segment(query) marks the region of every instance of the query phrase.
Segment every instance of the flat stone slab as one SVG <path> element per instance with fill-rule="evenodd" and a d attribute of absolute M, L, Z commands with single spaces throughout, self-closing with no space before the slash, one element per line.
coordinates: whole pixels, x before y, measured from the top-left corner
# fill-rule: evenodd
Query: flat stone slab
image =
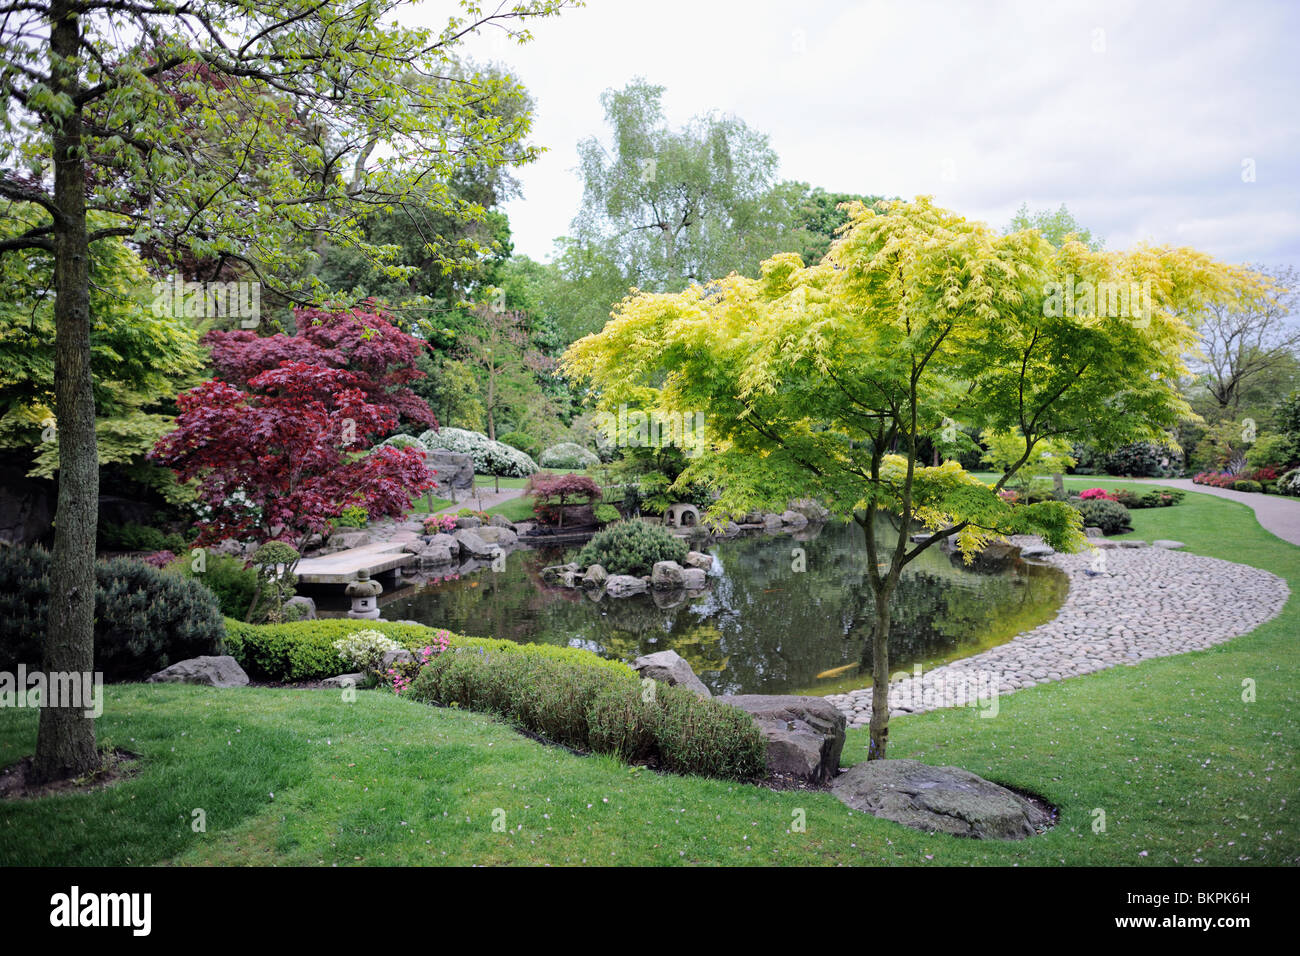
<path fill-rule="evenodd" d="M 1053 822 L 1047 812 L 1019 795 L 970 772 L 956 767 L 937 767 L 905 759 L 860 762 L 836 779 L 831 788 L 834 795 L 851 808 L 919 830 L 978 839 L 1018 840 L 1036 835 Z"/>
<path fill-rule="evenodd" d="M 356 579 L 359 572 L 364 569 L 372 576 L 416 562 L 417 556 L 405 551 L 406 541 L 388 541 L 349 549 L 321 557 L 301 559 L 295 571 L 300 583 L 309 584 L 346 584 Z"/>

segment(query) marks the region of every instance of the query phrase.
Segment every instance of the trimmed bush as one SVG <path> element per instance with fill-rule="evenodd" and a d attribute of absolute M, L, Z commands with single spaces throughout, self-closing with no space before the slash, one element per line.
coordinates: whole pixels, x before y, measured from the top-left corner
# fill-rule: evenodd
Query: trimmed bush
<path fill-rule="evenodd" d="M 420 435 L 420 440 L 431 449 L 439 448 L 470 455 L 473 459 L 476 473 L 506 477 L 527 477 L 538 470 L 537 464 L 531 457 L 519 450 L 501 442 L 492 440 L 482 433 L 444 426 L 440 431 L 429 430 Z"/>
<path fill-rule="evenodd" d="M 689 549 L 684 541 L 661 527 L 641 521 L 632 520 L 615 523 L 601 530 L 584 546 L 577 559 L 578 563 L 584 567 L 599 563 L 611 574 L 643 575 L 649 573 L 657 561 L 683 561 Z"/>
<path fill-rule="evenodd" d="M 186 550 L 186 540 L 178 533 L 166 533 L 156 528 L 134 523 L 119 524 L 101 523 L 97 530 L 97 549 L 104 551 L 126 551 L 155 552 L 167 550 L 178 552 Z"/>
<path fill-rule="evenodd" d="M 1276 487 L 1277 492 L 1282 494 L 1294 496 L 1300 496 L 1300 467 L 1286 472 L 1277 480 Z"/>
<path fill-rule="evenodd" d="M 572 748 L 611 755 L 627 761 L 657 760 L 664 769 L 679 773 L 749 779 L 764 773 L 767 747 L 751 716 L 738 709 L 665 684 L 656 684 L 654 695 L 645 695 L 637 678 L 538 656 L 483 653 L 463 647 L 434 659 L 419 672 L 410 695 L 425 702 L 493 713 L 527 731 Z"/>
<path fill-rule="evenodd" d="M 343 617 L 272 624 L 249 624 L 239 620 L 226 619 L 226 649 L 254 679 L 281 682 L 311 681 L 337 675 L 344 669 L 333 642 L 362 630 L 362 622 Z M 496 655 L 515 654 L 536 656 L 609 671 L 624 676 L 634 674 L 628 666 L 618 661 L 607 660 L 583 649 L 543 644 L 519 644 L 511 641 L 451 635 L 451 647 L 471 648 Z M 423 625 L 376 620 L 364 622 L 364 629 L 376 631 L 411 651 L 433 644 L 437 630 Z"/>
<path fill-rule="evenodd" d="M 1082 513 L 1084 527 L 1098 527 L 1107 535 L 1119 533 L 1131 529 L 1129 510 L 1118 502 L 1105 499 L 1091 499 L 1071 502 L 1074 507 Z"/>
<path fill-rule="evenodd" d="M 194 559 L 187 554 L 169 563 L 166 571 L 192 580 L 205 587 L 215 595 L 223 617 L 243 619 L 247 615 L 258 588 L 258 576 L 256 568 L 247 565 L 244 559 L 208 552 L 204 556 L 203 571 L 194 571 Z"/>
<path fill-rule="evenodd" d="M 130 559 L 122 558 L 96 562 L 94 666 L 109 681 L 138 680 L 179 661 L 194 657 L 222 653 L 225 630 L 217 600 L 211 591 L 195 582 Z M 42 548 L 0 548 L 0 670 L 14 671 L 20 663 L 33 670 L 43 667 L 42 636 L 46 633 L 52 556 Z"/>
<path fill-rule="evenodd" d="M 1257 493 L 1262 491 L 1262 485 L 1257 481 L 1246 479 L 1234 481 L 1232 488 L 1237 491 L 1244 492 L 1253 492 Z"/>
<path fill-rule="evenodd" d="M 518 450 L 535 459 L 539 456 L 543 449 L 542 443 L 522 431 L 514 431 L 498 436 L 497 440 Z"/>
<path fill-rule="evenodd" d="M 409 448 L 415 448 L 418 450 L 427 452 L 430 448 L 419 438 L 405 434 L 396 434 L 379 443 L 376 447 L 385 446 L 390 446 L 402 450 Z"/>
<path fill-rule="evenodd" d="M 540 465 L 545 468 L 555 468 L 584 469 L 597 466 L 601 463 L 599 457 L 581 446 L 571 442 L 565 442 L 545 449 L 538 460 Z"/>

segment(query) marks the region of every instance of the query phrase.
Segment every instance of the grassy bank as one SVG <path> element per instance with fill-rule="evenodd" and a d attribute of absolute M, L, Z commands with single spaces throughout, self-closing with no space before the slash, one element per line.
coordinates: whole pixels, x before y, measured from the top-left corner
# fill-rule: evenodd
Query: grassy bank
<path fill-rule="evenodd" d="M 1003 697 L 998 718 L 983 719 L 973 710 L 940 711 L 893 721 L 890 755 L 959 766 L 1042 794 L 1062 808 L 1061 824 L 1045 836 L 1011 845 L 932 837 L 850 811 L 828 794 L 773 791 L 726 782 L 665 776 L 542 746 L 481 715 L 424 707 L 378 692 L 361 692 L 350 705 L 336 692 L 129 685 L 110 688 L 100 739 L 144 755 L 140 774 L 106 791 L 0 807 L 0 864 L 240 863 L 323 864 L 467 863 L 970 864 L 1276 864 L 1300 862 L 1300 834 L 1292 807 L 1300 787 L 1298 717 L 1300 604 L 1294 596 L 1279 617 L 1244 637 L 1207 651 L 1123 667 Z M 1265 533 L 1245 505 L 1192 493 L 1181 506 L 1133 512 L 1136 537 L 1180 539 L 1193 551 L 1262 566 L 1300 587 L 1300 550 Z M 32 751 L 35 711 L 0 709 L 0 766 Z M 865 757 L 866 731 L 851 731 L 843 760 L 848 765 Z M 207 833 L 190 829 L 195 808 L 207 811 Z M 1256 681 L 1257 700 L 1242 702 L 1242 680 Z M 1070 485 L 1116 487 L 1122 482 L 1092 477 Z M 806 832 L 791 831 L 799 810 L 806 814 Z"/>

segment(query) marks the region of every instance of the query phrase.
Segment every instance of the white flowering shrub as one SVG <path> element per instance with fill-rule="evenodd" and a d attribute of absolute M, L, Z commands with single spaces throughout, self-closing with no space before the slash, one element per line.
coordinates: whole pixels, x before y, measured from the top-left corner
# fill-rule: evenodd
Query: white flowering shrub
<path fill-rule="evenodd" d="M 440 431 L 429 430 L 420 435 L 420 440 L 430 449 L 436 448 L 469 455 L 473 458 L 476 473 L 494 475 L 502 477 L 528 477 L 538 470 L 538 464 L 527 454 L 501 442 L 492 440 L 482 433 L 444 426 Z"/>
<path fill-rule="evenodd" d="M 1278 480 L 1276 486 L 1277 491 L 1283 494 L 1294 496 L 1300 496 L 1300 468 L 1288 470 Z"/>
<path fill-rule="evenodd" d="M 386 439 L 379 444 L 382 446 L 390 446 L 400 449 L 415 448 L 423 452 L 428 452 L 428 446 L 418 438 L 409 435 L 401 434 L 396 434 Z"/>
<path fill-rule="evenodd" d="M 364 673 L 377 673 L 381 665 L 384 655 L 388 652 L 402 649 L 402 645 L 375 630 L 362 630 L 335 641 L 332 645 L 345 663 Z"/>
<path fill-rule="evenodd" d="M 539 464 L 544 468 L 559 468 L 582 469 L 593 467 L 600 464 L 600 460 L 597 455 L 575 443 L 565 442 L 545 449 L 539 457 Z"/>

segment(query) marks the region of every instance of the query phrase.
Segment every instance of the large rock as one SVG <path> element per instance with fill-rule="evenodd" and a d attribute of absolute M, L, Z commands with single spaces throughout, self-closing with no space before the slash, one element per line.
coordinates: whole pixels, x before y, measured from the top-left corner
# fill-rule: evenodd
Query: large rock
<path fill-rule="evenodd" d="M 331 549 L 344 550 L 371 544 L 372 540 L 369 532 L 358 529 L 348 529 L 335 532 L 329 536 L 327 546 Z"/>
<path fill-rule="evenodd" d="M 249 682 L 248 676 L 232 656 L 225 655 L 219 656 L 202 656 L 178 662 L 150 676 L 146 682 L 157 682 L 198 684 L 215 687 L 229 687 L 246 686 Z"/>
<path fill-rule="evenodd" d="M 767 741 L 767 768 L 769 773 L 787 775 L 814 782 L 825 782 L 833 779 L 838 770 L 840 756 L 845 742 L 846 720 L 840 710 L 824 698 L 787 695 L 723 695 L 714 699 L 751 713 Z"/>
<path fill-rule="evenodd" d="M 284 607 L 288 616 L 296 620 L 317 620 L 317 609 L 313 599 L 306 596 L 296 595 L 285 602 Z M 291 607 L 303 609 L 300 611 L 288 611 Z"/>
<path fill-rule="evenodd" d="M 589 588 L 598 588 L 604 585 L 609 576 L 604 567 L 598 564 L 594 564 L 587 568 L 582 578 L 583 586 Z"/>
<path fill-rule="evenodd" d="M 459 543 L 462 554 L 467 557 L 486 560 L 495 556 L 500 550 L 497 545 L 488 543 L 473 530 L 463 528 L 456 531 L 453 536 Z"/>
<path fill-rule="evenodd" d="M 1012 568 L 1020 557 L 1020 548 L 1005 541 L 990 541 L 975 557 L 973 563 L 974 570 L 985 572 L 1000 572 Z"/>
<path fill-rule="evenodd" d="M 350 673 L 339 675 L 321 680 L 321 686 L 327 688 L 355 688 L 363 686 L 365 682 L 365 675 L 361 673 Z"/>
<path fill-rule="evenodd" d="M 644 678 L 649 678 L 675 686 L 681 686 L 703 698 L 711 697 L 711 693 L 695 674 L 689 664 L 674 651 L 666 650 L 639 657 L 633 662 L 633 668 Z"/>
<path fill-rule="evenodd" d="M 475 533 L 489 544 L 496 544 L 504 548 L 511 547 L 517 543 L 517 535 L 512 529 L 491 525 L 475 528 Z"/>
<path fill-rule="evenodd" d="M 434 567 L 451 563 L 454 558 L 453 552 L 446 545 L 428 545 L 417 552 L 418 563 L 419 567 Z M 455 546 L 459 549 L 458 541 Z"/>
<path fill-rule="evenodd" d="M 682 588 L 685 584 L 684 570 L 676 561 L 659 561 L 652 566 L 651 583 L 656 590 L 673 590 Z"/>
<path fill-rule="evenodd" d="M 440 497 L 451 497 L 447 492 L 467 491 L 473 488 L 474 474 L 473 458 L 469 455 L 438 449 L 434 449 L 426 453 L 426 465 L 435 472 L 434 479 L 436 483 L 434 490 Z"/>
<path fill-rule="evenodd" d="M 481 527 L 483 523 L 481 519 L 476 516 L 469 515 L 467 516 L 457 516 L 455 520 L 457 528 L 468 529 L 477 529 Z"/>
<path fill-rule="evenodd" d="M 788 510 L 781 514 L 781 520 L 784 526 L 796 529 L 802 528 L 808 524 L 809 520 L 803 513 L 793 510 Z"/>
<path fill-rule="evenodd" d="M 567 563 L 569 564 L 549 566 L 543 568 L 540 573 L 543 582 L 551 585 L 561 584 L 566 574 L 581 571 L 581 566 L 573 562 Z"/>
<path fill-rule="evenodd" d="M 502 515 L 498 514 L 492 514 L 489 519 L 490 525 L 515 531 L 517 530 L 514 523 Z"/>
<path fill-rule="evenodd" d="M 642 578 L 629 575 L 610 575 L 605 582 L 605 591 L 611 597 L 624 597 L 644 593 L 648 586 L 646 581 Z"/>
<path fill-rule="evenodd" d="M 685 560 L 686 567 L 700 569 L 706 572 L 712 570 L 714 563 L 714 557 L 708 554 L 696 551 L 689 551 Z"/>
<path fill-rule="evenodd" d="M 811 522 L 824 522 L 829 516 L 829 511 L 813 498 L 795 499 L 789 503 L 789 509 L 801 513 Z"/>
<path fill-rule="evenodd" d="M 705 571 L 697 568 L 688 568 L 683 570 L 682 575 L 682 586 L 687 590 L 697 590 L 704 589 L 707 585 L 707 580 Z"/>
<path fill-rule="evenodd" d="M 889 759 L 859 763 L 838 778 L 831 790 L 847 806 L 920 830 L 974 838 L 1013 840 L 1032 836 L 1051 821 L 1047 813 L 1017 794 L 967 771 L 954 767 L 937 767 L 906 759 Z"/>

